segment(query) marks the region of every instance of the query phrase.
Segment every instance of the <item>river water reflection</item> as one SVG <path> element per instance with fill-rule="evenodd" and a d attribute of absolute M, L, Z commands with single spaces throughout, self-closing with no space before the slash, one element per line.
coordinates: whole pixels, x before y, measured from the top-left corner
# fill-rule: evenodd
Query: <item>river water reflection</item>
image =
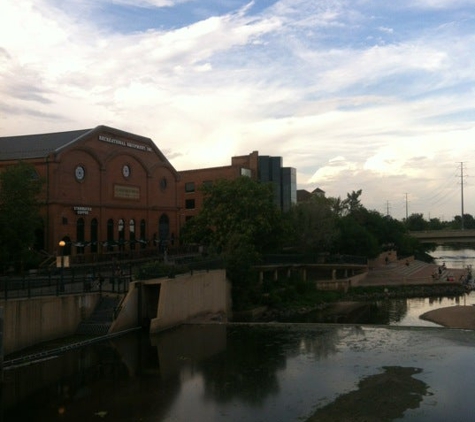
<path fill-rule="evenodd" d="M 188 325 L 153 336 L 136 333 L 68 353 L 44 362 L 6 371 L 3 401 L 3 420 L 8 421 L 143 421 L 286 421 L 324 421 L 353 420 L 350 415 L 359 415 L 359 420 L 378 421 L 401 419 L 407 421 L 470 421 L 472 416 L 472 397 L 475 386 L 475 378 L 465 376 L 475 368 L 475 333 L 470 331 L 423 328 L 385 328 L 365 326 L 302 324 L 215 325 Z"/>

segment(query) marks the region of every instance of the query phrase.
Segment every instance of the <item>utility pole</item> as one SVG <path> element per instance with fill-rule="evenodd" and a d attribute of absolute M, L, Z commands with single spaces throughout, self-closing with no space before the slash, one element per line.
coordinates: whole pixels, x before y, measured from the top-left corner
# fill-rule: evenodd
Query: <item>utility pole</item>
<path fill-rule="evenodd" d="M 406 222 L 408 219 L 408 195 L 409 194 L 405 193 L 405 206 Z"/>
<path fill-rule="evenodd" d="M 460 162 L 460 169 L 461 189 L 461 230 L 464 230 L 464 162 Z"/>

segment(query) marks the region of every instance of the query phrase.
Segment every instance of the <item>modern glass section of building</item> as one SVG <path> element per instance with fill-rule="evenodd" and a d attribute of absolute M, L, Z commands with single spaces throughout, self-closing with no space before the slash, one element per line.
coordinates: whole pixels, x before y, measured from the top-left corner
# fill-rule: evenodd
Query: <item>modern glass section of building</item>
<path fill-rule="evenodd" d="M 286 167 L 282 169 L 282 181 L 281 185 L 282 193 L 281 191 L 282 205 L 282 211 L 286 212 L 290 210 L 291 206 L 297 202 L 297 191 L 296 172 L 295 168 Z"/>
<path fill-rule="evenodd" d="M 296 196 L 297 192 L 296 183 L 296 170 L 293 168 L 286 168 L 282 167 L 282 157 L 263 156 L 259 156 L 258 161 L 258 180 L 263 183 L 272 183 L 274 187 L 274 200 L 276 205 L 283 211 L 288 211 L 293 203 L 296 203 Z"/>

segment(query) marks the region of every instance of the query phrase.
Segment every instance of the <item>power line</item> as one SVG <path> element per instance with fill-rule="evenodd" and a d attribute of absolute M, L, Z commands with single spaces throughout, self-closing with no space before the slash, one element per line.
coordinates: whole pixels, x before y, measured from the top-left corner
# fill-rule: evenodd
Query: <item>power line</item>
<path fill-rule="evenodd" d="M 408 193 L 405 193 L 405 208 L 406 222 L 408 218 Z"/>
<path fill-rule="evenodd" d="M 464 230 L 464 162 L 460 162 L 460 170 L 461 190 L 461 229 Z"/>

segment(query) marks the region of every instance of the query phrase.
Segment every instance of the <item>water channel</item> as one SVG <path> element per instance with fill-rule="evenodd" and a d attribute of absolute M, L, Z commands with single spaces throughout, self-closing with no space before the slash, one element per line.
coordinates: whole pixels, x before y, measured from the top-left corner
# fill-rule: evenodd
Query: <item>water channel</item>
<path fill-rule="evenodd" d="M 314 422 L 346 420 L 387 421 L 471 421 L 473 416 L 472 396 L 475 389 L 475 380 L 465 375 L 475 369 L 475 331 L 448 330 L 420 320 L 419 315 L 431 309 L 459 304 L 475 305 L 474 292 L 461 298 L 414 299 L 395 301 L 377 311 L 387 327 L 363 323 L 347 325 L 333 324 L 293 323 L 243 325 L 239 324 L 189 325 L 151 336 L 143 332 L 137 332 L 62 354 L 37 363 L 5 370 L 0 421 L 115 421 L 119 422 L 240 421 L 301 421 Z M 463 268 L 475 261 L 475 250 L 463 249 L 457 251 L 440 248 L 433 253 L 437 263 L 445 262 L 449 268 Z"/>

